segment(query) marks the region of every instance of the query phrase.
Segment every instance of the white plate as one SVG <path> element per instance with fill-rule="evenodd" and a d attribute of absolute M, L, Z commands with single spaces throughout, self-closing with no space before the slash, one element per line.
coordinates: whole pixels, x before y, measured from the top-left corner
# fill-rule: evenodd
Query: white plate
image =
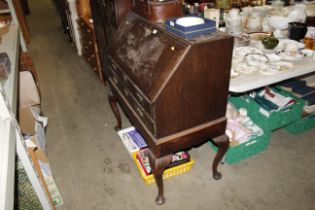
<path fill-rule="evenodd" d="M 315 51 L 308 49 L 305 49 L 301 50 L 301 52 L 302 53 L 306 56 L 308 57 L 312 57 L 315 52 Z"/>
<path fill-rule="evenodd" d="M 302 54 L 300 53 L 295 56 L 290 56 L 286 54 L 283 52 L 282 51 L 279 55 L 278 53 L 279 57 L 280 57 L 284 60 L 292 61 L 301 60 L 303 57 L 304 59 L 304 54 Z"/>
<path fill-rule="evenodd" d="M 231 79 L 233 79 L 241 75 L 240 74 L 240 73 L 236 71 L 235 71 L 232 67 L 230 75 Z"/>
<path fill-rule="evenodd" d="M 270 54 L 266 54 L 266 55 L 269 59 L 270 62 L 276 62 L 281 60 L 281 57 L 277 55 L 274 53 Z"/>
<path fill-rule="evenodd" d="M 279 67 L 279 71 L 281 72 L 291 70 L 293 68 L 293 64 L 289 62 L 275 62 L 270 64 L 277 65 Z"/>
<path fill-rule="evenodd" d="M 244 59 L 246 54 L 253 53 L 257 53 L 261 54 L 264 53 L 260 50 L 256 48 L 252 47 L 236 47 L 235 49 L 234 47 L 233 54 L 233 60 L 237 61 L 235 62 L 240 62 Z"/>
<path fill-rule="evenodd" d="M 260 66 L 259 71 L 261 74 L 270 75 L 274 75 L 280 73 L 284 71 L 288 71 L 288 70 L 292 69 L 293 65 L 292 63 L 286 62 L 276 62 L 272 63 L 266 64 L 264 66 Z"/>
<path fill-rule="evenodd" d="M 180 25 L 185 27 L 198 25 L 203 24 L 205 23 L 203 18 L 197 17 L 181 17 L 183 18 L 179 18 L 176 20 L 176 24 Z"/>
<path fill-rule="evenodd" d="M 305 47 L 304 43 L 298 42 L 294 40 L 288 39 L 279 39 L 280 43 L 284 44 L 285 46 L 289 44 L 293 44 L 292 43 L 297 45 L 300 50 L 304 48 Z"/>
<path fill-rule="evenodd" d="M 266 55 L 258 53 L 250 53 L 245 56 L 246 63 L 247 63 L 248 65 L 255 66 L 267 63 L 269 62 L 269 58 Z"/>
<path fill-rule="evenodd" d="M 250 66 L 245 63 L 242 63 L 238 64 L 234 64 L 232 68 L 233 68 L 233 70 L 237 72 L 246 74 L 254 72 L 259 70 L 258 69 L 258 68 L 254 66 Z"/>

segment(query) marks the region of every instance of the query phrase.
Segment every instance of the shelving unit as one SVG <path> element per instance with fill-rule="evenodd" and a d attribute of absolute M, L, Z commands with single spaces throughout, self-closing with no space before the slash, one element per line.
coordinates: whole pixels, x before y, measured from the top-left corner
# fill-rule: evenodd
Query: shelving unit
<path fill-rule="evenodd" d="M 17 101 L 17 85 L 19 69 L 19 25 L 14 24 L 9 27 L 9 32 L 2 36 L 2 44 L 0 44 L 0 51 L 8 54 L 11 64 L 11 72 L 8 79 L 1 81 L 0 90 L 0 141 L 1 139 L 0 155 L 0 209 L 7 210 L 14 208 L 14 194 L 15 160 L 16 154 L 20 158 L 29 179 L 40 201 L 43 209 L 47 210 L 54 209 L 39 179 L 30 157 L 28 153 L 21 134 L 19 126 L 16 119 Z"/>

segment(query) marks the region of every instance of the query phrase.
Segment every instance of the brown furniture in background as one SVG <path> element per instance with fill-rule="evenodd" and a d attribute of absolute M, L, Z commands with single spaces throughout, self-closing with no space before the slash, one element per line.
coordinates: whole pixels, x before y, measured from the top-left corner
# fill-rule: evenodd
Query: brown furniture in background
<path fill-rule="evenodd" d="M 54 3 L 56 7 L 60 17 L 62 26 L 64 31 L 64 33 L 68 35 L 69 41 L 70 43 L 74 43 L 75 42 L 75 38 L 74 34 L 73 27 L 71 20 L 71 14 L 68 1 L 66 0 L 54 0 Z"/>
<path fill-rule="evenodd" d="M 229 146 L 229 140 L 225 134 L 226 124 L 225 116 L 227 101 L 233 43 L 233 37 L 221 32 L 210 35 L 198 37 L 191 40 L 185 40 L 167 32 L 162 25 L 154 24 L 131 12 L 121 25 L 110 43 L 108 54 L 109 68 L 108 81 L 110 89 L 108 98 L 118 123 L 115 129 L 121 129 L 121 118 L 116 104 L 119 102 L 132 123 L 146 139 L 150 149 L 150 162 L 158 187 L 158 196 L 156 200 L 158 204 L 164 203 L 162 173 L 171 161 L 172 153 L 199 145 L 212 139 L 220 147 L 214 159 L 212 167 L 214 179 L 220 179 L 221 175 L 217 170 L 218 165 Z"/>
<path fill-rule="evenodd" d="M 96 34 L 96 40 L 99 52 L 100 59 L 101 63 L 101 67 L 103 72 L 104 79 L 106 79 L 108 74 L 108 66 L 107 57 L 108 45 L 110 41 L 117 29 L 128 13 L 131 9 L 132 5 L 132 0 L 90 0 L 93 21 L 95 34 Z"/>
<path fill-rule="evenodd" d="M 79 29 L 80 33 L 80 39 L 82 47 L 82 55 L 86 62 L 90 65 L 92 69 L 97 75 L 101 82 L 104 83 L 103 75 L 102 70 L 100 64 L 100 60 L 98 51 L 98 47 L 96 43 L 96 39 L 93 24 L 88 22 L 89 20 L 85 18 L 81 17 L 78 20 Z"/>
<path fill-rule="evenodd" d="M 23 5 L 22 5 L 20 0 L 11 0 L 15 11 L 16 17 L 17 20 L 19 25 L 24 39 L 26 44 L 29 45 L 31 42 L 31 38 L 28 26 L 27 27 L 26 17 L 25 17 Z M 0 0 L 0 9 L 3 10 L 7 10 L 8 12 L 1 13 L 0 16 L 0 20 L 7 21 L 11 22 L 10 21 L 14 20 L 12 17 L 12 13 L 9 9 L 9 7 L 6 0 Z"/>
<path fill-rule="evenodd" d="M 79 18 L 77 21 L 79 26 L 80 40 L 82 48 L 82 55 L 86 62 L 90 65 L 92 69 L 96 74 L 102 83 L 104 83 L 103 75 L 100 63 L 100 59 L 98 51 L 98 47 L 96 42 L 96 38 L 94 29 L 94 25 L 91 16 L 90 0 L 78 0 L 76 3 Z"/>
<path fill-rule="evenodd" d="M 171 0 L 160 2 L 161 1 L 147 0 L 133 0 L 133 11 L 138 14 L 147 19 L 153 22 L 163 22 L 166 20 L 174 18 L 183 16 L 183 9 L 182 2 L 179 0 Z"/>

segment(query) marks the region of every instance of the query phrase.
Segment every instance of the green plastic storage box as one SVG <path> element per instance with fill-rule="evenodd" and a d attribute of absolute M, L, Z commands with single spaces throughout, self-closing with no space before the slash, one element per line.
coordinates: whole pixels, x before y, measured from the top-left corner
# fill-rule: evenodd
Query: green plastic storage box
<path fill-rule="evenodd" d="M 231 145 L 226 153 L 224 158 L 224 162 L 228 164 L 234 164 L 242 160 L 244 160 L 253 156 L 267 149 L 270 141 L 271 134 L 272 133 L 268 131 L 264 131 L 264 134 L 260 136 L 255 136 L 253 137 L 248 141 L 241 144 L 233 145 Z M 209 145 L 216 151 L 218 150 L 217 146 L 215 146 L 213 142 L 209 140 Z"/>
<path fill-rule="evenodd" d="M 257 103 L 247 94 L 237 97 L 229 96 L 229 100 L 237 109 L 244 108 L 248 110 L 248 115 L 253 121 L 256 124 L 264 130 L 272 131 L 290 124 L 301 119 L 301 114 L 303 110 L 304 105 L 304 101 L 294 96 L 290 93 L 279 88 L 272 88 L 272 90 L 280 93 L 285 96 L 289 96 L 293 98 L 296 102 L 296 103 L 280 110 L 280 111 L 269 112 L 264 109 Z"/>
<path fill-rule="evenodd" d="M 288 132 L 292 134 L 300 134 L 304 132 L 313 128 L 315 128 L 315 113 L 312 113 L 312 114 L 305 116 L 299 120 L 285 127 L 284 129 Z"/>

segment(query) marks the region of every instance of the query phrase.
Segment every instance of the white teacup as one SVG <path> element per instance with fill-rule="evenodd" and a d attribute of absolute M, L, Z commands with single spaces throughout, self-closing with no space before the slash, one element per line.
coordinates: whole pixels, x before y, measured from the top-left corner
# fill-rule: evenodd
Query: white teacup
<path fill-rule="evenodd" d="M 298 45 L 294 43 L 291 43 L 287 45 L 285 49 L 285 54 L 288 56 L 293 57 L 297 56 L 299 49 L 298 50 Z"/>
<path fill-rule="evenodd" d="M 261 27 L 262 18 L 259 16 L 251 16 L 247 18 L 247 28 L 250 29 L 257 29 Z"/>
<path fill-rule="evenodd" d="M 231 19 L 235 19 L 239 17 L 239 9 L 234 8 L 230 10 L 229 13 L 229 18 Z"/>

